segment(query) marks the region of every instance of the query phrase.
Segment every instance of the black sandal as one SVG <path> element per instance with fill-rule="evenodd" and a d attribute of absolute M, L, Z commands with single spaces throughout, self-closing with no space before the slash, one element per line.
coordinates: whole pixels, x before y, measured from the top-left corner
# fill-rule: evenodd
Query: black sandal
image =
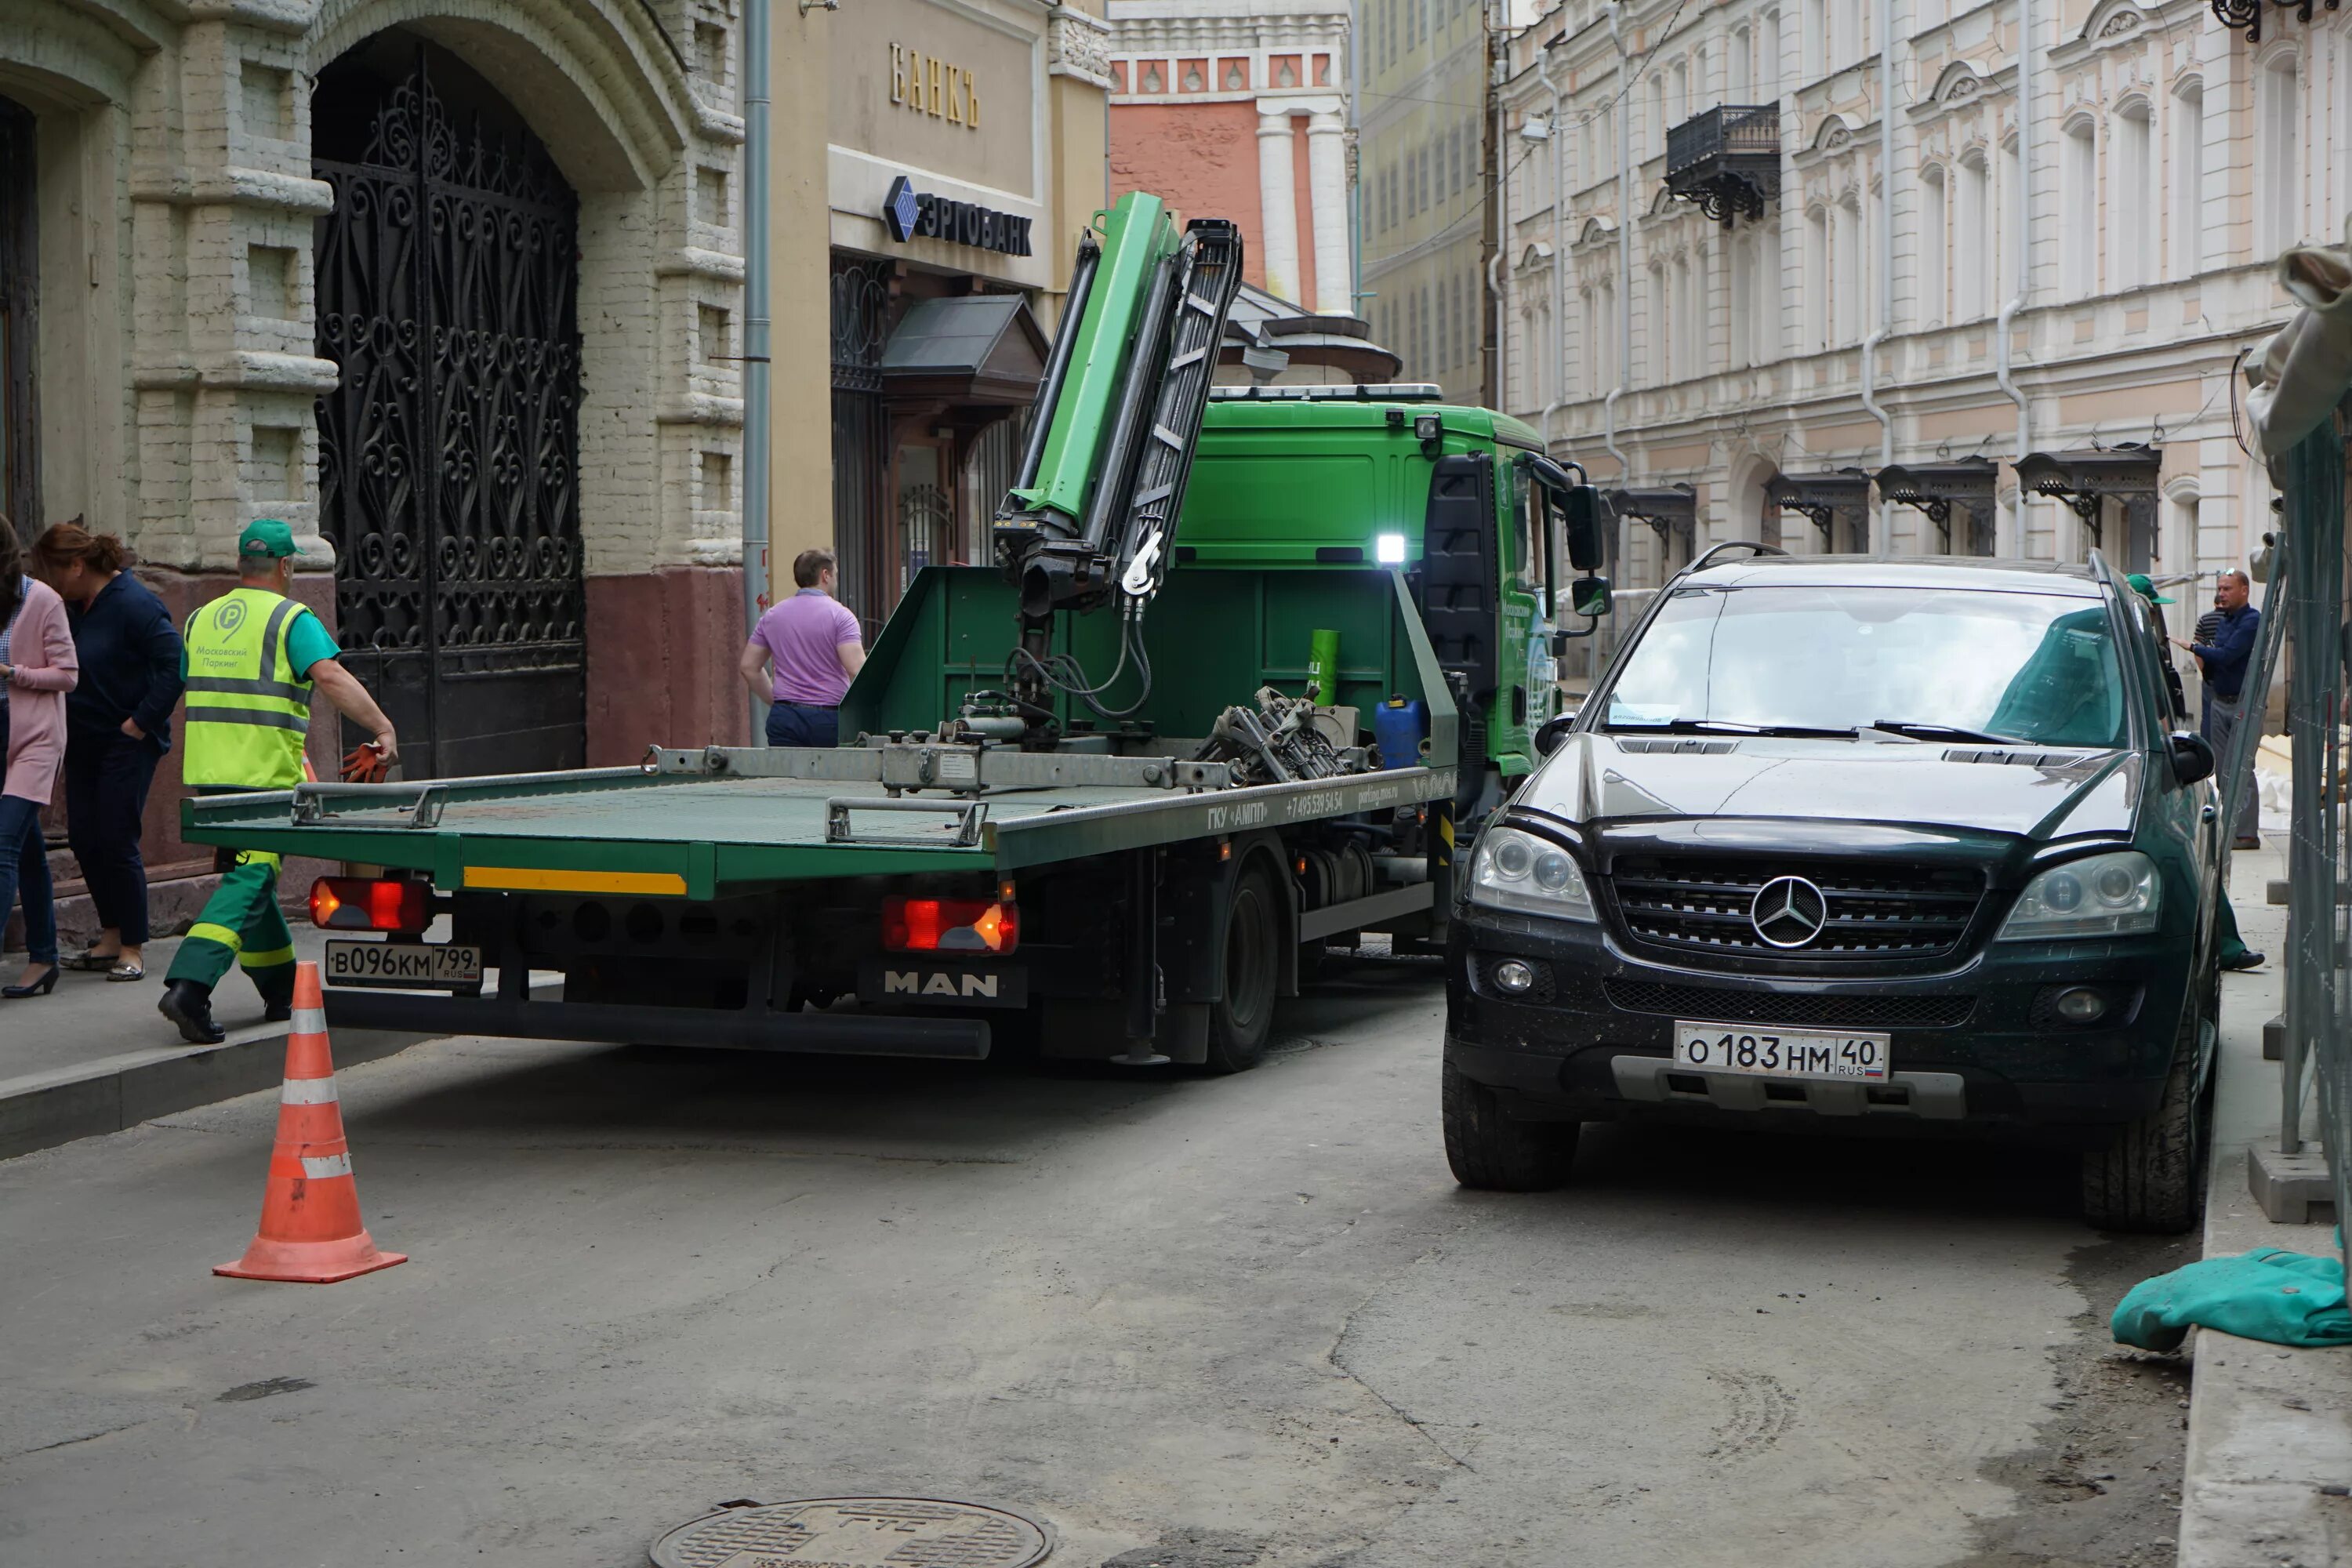
<path fill-rule="evenodd" d="M 108 973 L 121 963 L 120 952 L 114 954 L 99 954 L 94 944 L 80 953 L 62 961 L 60 967 L 78 972 Z"/>

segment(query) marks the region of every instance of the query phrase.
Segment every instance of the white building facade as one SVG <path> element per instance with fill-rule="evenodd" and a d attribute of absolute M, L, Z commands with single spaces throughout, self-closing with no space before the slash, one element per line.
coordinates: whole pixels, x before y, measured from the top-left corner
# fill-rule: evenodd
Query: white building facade
<path fill-rule="evenodd" d="M 1733 0 L 1713 6 L 1569 0 L 1516 38 L 1505 103 L 1515 153 L 1507 216 L 1505 401 L 1607 485 L 1649 495 L 1689 486 L 1687 521 L 1628 521 L 1620 542 L 1620 584 L 1650 586 L 1714 541 L 1760 538 L 1785 547 L 2084 559 L 2090 548 L 2162 578 L 2204 577 L 2171 615 L 2185 628 L 2221 567 L 2242 563 L 2270 521 L 2268 480 L 2231 434 L 2239 355 L 2291 313 L 2270 267 L 2286 245 L 2341 232 L 2352 204 L 2352 14 L 2266 8 L 2259 43 L 2224 27 L 2200 0 L 1995 0 L 1961 10 L 1931 0 Z M 1669 188 L 1668 132 L 1752 105 L 1772 147 L 1739 190 L 1761 212 L 1721 223 Z M 1853 489 L 1889 466 L 1989 479 L 1989 504 L 1935 517 L 1886 484 Z M 2074 473 L 2085 459 L 2140 474 L 2114 489 Z M 1781 503 L 1839 493 L 1840 505 L 1804 512 Z"/>

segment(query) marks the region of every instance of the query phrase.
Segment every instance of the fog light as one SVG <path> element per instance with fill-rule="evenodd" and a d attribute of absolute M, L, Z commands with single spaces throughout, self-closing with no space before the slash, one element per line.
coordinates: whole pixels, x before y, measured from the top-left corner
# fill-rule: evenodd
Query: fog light
<path fill-rule="evenodd" d="M 2063 991 L 2054 999 L 2053 1007 L 2060 1017 L 2072 1024 L 2089 1024 L 2102 1017 L 2108 1008 L 2107 999 L 2099 992 L 2088 987 L 2074 987 Z"/>
<path fill-rule="evenodd" d="M 1517 960 L 1506 960 L 1496 964 L 1493 971 L 1493 979 L 1498 990 L 1512 994 L 1525 994 L 1534 986 L 1536 978 L 1534 972 L 1528 964 Z"/>

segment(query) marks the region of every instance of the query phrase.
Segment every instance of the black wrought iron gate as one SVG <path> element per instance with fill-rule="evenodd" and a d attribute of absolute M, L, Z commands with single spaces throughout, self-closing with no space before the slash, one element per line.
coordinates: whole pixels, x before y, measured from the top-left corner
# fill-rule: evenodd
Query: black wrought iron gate
<path fill-rule="evenodd" d="M 317 353 L 341 366 L 341 387 L 317 401 L 322 532 L 337 546 L 339 631 L 347 666 L 374 692 L 399 730 L 408 776 L 445 776 L 577 766 L 585 760 L 584 604 L 578 492 L 577 200 L 535 139 L 459 125 L 443 108 L 422 47 L 413 75 L 384 89 L 356 160 L 316 159 L 315 174 L 335 189 L 335 208 L 316 225 Z"/>

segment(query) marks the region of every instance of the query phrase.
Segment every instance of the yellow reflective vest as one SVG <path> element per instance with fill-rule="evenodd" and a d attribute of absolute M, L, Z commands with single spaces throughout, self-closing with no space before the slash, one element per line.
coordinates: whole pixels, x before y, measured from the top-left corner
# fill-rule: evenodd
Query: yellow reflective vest
<path fill-rule="evenodd" d="M 286 790 L 303 781 L 303 758 L 313 684 L 296 676 L 288 653 L 286 634 L 294 616 L 308 612 L 298 602 L 265 589 L 240 587 L 196 609 L 184 626 L 187 671 L 183 771 L 189 786 Z"/>

